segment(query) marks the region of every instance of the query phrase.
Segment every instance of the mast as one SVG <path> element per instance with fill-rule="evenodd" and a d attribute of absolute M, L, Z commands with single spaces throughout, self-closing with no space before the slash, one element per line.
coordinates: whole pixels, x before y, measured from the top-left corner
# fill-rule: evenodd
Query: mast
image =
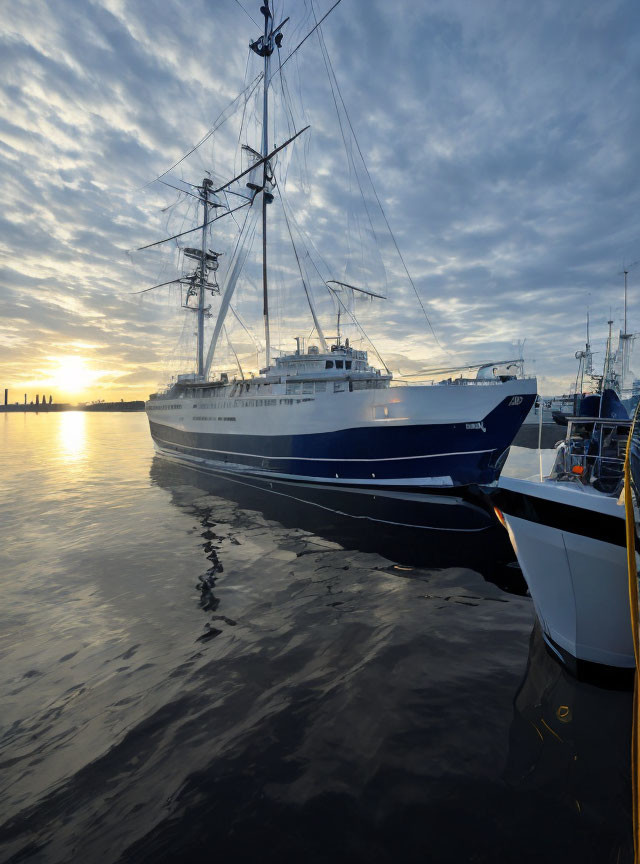
<path fill-rule="evenodd" d="M 590 316 L 589 309 L 587 309 L 586 324 L 585 360 L 583 372 L 590 376 L 593 374 L 593 367 L 592 354 L 590 340 Z"/>
<path fill-rule="evenodd" d="M 630 357 L 630 335 L 627 331 L 627 284 L 628 268 L 625 266 L 623 270 L 624 278 L 624 329 L 619 339 L 619 353 L 622 355 L 619 357 L 620 379 L 619 383 L 620 389 L 620 395 L 622 398 L 626 382 Z"/>
<path fill-rule="evenodd" d="M 268 143 L 268 92 L 270 81 L 270 58 L 275 48 L 281 46 L 283 37 L 281 29 L 288 19 L 284 19 L 276 28 L 272 27 L 272 15 L 269 5 L 269 0 L 265 0 L 260 9 L 264 17 L 264 33 L 254 42 L 250 42 L 250 48 L 258 55 L 264 58 L 263 91 L 263 108 L 261 154 L 264 159 L 262 181 L 262 234 L 263 312 L 265 335 L 266 357 L 266 368 L 270 363 L 270 340 L 267 261 L 267 205 L 272 202 L 273 196 L 266 186 L 272 181 L 270 163 L 265 157 L 269 156 Z"/>
<path fill-rule="evenodd" d="M 623 264 L 623 270 L 617 275 L 623 275 L 624 279 L 624 329 L 621 333 L 619 342 L 620 364 L 620 386 L 621 392 L 627 388 L 625 386 L 629 372 L 631 350 L 634 342 L 634 334 L 628 332 L 628 322 L 627 318 L 628 306 L 628 273 L 640 263 L 640 259 L 628 265 Z"/>
<path fill-rule="evenodd" d="M 610 377 L 611 375 L 611 357 L 612 335 L 612 330 L 613 320 L 609 318 L 608 322 L 609 329 L 609 333 L 607 341 L 605 364 L 603 379 L 602 391 L 611 385 Z"/>
<path fill-rule="evenodd" d="M 263 279 L 263 312 L 265 336 L 266 361 L 265 365 L 268 369 L 270 362 L 270 340 L 267 267 L 267 198 L 266 189 L 268 165 L 266 159 L 263 165 L 262 221 Z M 263 94 L 262 154 L 263 158 L 267 156 L 268 152 L 268 92 L 270 68 L 270 54 L 273 49 L 269 35 L 269 24 L 271 16 L 268 0 L 264 4 L 261 8 L 265 20 L 263 42 L 265 48 L 264 61 Z"/>
<path fill-rule="evenodd" d="M 589 323 L 590 325 L 589 316 L 589 309 L 587 309 L 586 324 L 586 348 L 588 352 L 590 349 L 590 342 Z"/>
<path fill-rule="evenodd" d="M 201 250 L 200 280 L 198 297 L 197 318 L 197 372 L 198 378 L 204 377 L 204 346 L 205 288 L 207 280 L 206 240 L 206 236 L 209 208 L 209 191 L 213 184 L 209 178 L 204 178 L 202 184 L 202 200 L 204 211 L 204 216 L 202 229 Z"/>

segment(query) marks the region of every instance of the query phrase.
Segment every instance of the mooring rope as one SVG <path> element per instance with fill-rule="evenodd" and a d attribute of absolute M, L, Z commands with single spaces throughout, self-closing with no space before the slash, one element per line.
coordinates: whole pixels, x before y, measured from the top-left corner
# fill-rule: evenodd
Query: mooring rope
<path fill-rule="evenodd" d="M 640 832 L 639 787 L 640 783 L 638 757 L 640 750 L 640 725 L 638 713 L 639 687 L 639 668 L 640 646 L 639 623 L 638 582 L 636 558 L 636 534 L 630 461 L 632 442 L 638 420 L 638 408 L 634 417 L 634 422 L 629 434 L 626 451 L 624 467 L 624 493 L 629 600 L 634 651 L 636 666 L 634 678 L 634 689 L 631 746 L 632 813 L 633 823 L 634 857 L 636 864 L 640 864 Z"/>

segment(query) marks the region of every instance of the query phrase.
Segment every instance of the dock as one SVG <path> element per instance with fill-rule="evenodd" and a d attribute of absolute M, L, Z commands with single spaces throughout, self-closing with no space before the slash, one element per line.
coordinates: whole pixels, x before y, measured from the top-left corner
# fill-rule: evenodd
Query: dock
<path fill-rule="evenodd" d="M 529 423 L 522 425 L 513 442 L 514 446 L 537 449 L 538 445 L 540 432 L 538 424 Z M 545 422 L 542 425 L 542 432 L 541 445 L 542 449 L 554 449 L 557 443 L 565 438 L 566 434 L 566 427 L 563 428 L 554 422 L 549 423 Z"/>

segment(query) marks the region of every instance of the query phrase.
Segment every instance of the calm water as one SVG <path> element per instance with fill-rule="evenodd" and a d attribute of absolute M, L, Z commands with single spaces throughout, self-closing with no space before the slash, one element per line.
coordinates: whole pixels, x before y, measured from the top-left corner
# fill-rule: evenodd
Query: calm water
<path fill-rule="evenodd" d="M 405 862 L 631 862 L 629 759 L 630 693 L 604 690 L 573 680 L 546 654 L 516 568 L 501 529 L 470 538 L 412 530 L 388 532 L 319 510 L 218 483 L 154 458 L 144 415 L 63 413 L 48 415 L 0 415 L 2 449 L 0 633 L 0 860 L 40 862 L 172 862 L 177 860 Z M 513 451 L 508 470 L 525 475 L 537 471 L 537 453 Z"/>

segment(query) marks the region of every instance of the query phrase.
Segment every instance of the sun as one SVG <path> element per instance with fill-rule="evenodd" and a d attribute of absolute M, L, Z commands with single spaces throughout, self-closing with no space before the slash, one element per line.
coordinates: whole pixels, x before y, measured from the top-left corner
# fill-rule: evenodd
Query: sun
<path fill-rule="evenodd" d="M 54 359 L 56 365 L 51 369 L 50 380 L 52 386 L 62 392 L 72 394 L 79 393 L 91 387 L 101 375 L 89 367 L 85 358 L 77 356 L 67 356 Z"/>

